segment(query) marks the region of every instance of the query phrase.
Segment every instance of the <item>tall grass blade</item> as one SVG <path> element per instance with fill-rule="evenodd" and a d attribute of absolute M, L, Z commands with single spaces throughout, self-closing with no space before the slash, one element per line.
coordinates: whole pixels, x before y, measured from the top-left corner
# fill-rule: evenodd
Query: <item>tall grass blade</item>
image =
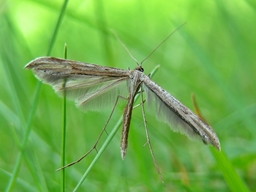
<path fill-rule="evenodd" d="M 39 93 L 41 89 L 41 82 L 38 82 L 36 88 L 35 95 L 33 100 L 31 109 L 29 113 L 29 115 L 26 126 L 25 127 L 25 135 L 23 141 L 22 140 L 21 150 L 16 161 L 16 163 L 11 177 L 6 189 L 6 191 L 12 191 L 13 188 L 17 179 L 23 157 L 23 153 L 26 146 L 27 146 L 28 138 L 30 134 L 31 130 L 32 121 L 34 118 L 35 114 L 39 99 Z M 47 55 L 50 55 L 51 52 L 58 33 L 60 26 L 62 20 L 67 6 L 68 0 L 65 0 L 62 7 L 59 17 L 56 24 L 54 32 L 52 38 L 50 42 L 49 48 L 47 52 Z"/>

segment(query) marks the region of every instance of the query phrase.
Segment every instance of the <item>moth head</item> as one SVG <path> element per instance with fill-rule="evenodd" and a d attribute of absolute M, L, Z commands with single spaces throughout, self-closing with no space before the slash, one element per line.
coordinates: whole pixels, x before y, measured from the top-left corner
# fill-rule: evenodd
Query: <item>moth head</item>
<path fill-rule="evenodd" d="M 140 64 L 139 66 L 134 69 L 137 70 L 141 72 L 144 72 L 144 70 Z"/>

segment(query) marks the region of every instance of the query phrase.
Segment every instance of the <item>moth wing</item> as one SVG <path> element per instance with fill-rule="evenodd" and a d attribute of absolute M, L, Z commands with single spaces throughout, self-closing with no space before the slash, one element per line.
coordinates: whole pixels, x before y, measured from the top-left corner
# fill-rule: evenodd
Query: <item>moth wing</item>
<path fill-rule="evenodd" d="M 163 121 L 168 124 L 173 131 L 178 132 L 184 134 L 190 138 L 200 139 L 206 144 L 211 144 L 220 151 L 220 145 L 219 140 L 216 134 L 210 126 L 203 121 L 189 109 L 183 105 L 183 104 L 162 88 L 152 81 L 149 77 L 145 76 L 144 79 L 144 87 L 146 94 L 146 100 L 150 109 L 153 110 L 159 120 Z"/>
<path fill-rule="evenodd" d="M 105 107 L 112 106 L 116 100 L 117 96 L 120 95 L 126 97 L 128 92 L 127 83 L 128 76 L 126 75 L 127 71 L 108 67 L 103 67 L 91 64 L 68 60 L 55 58 L 51 57 L 42 57 L 34 60 L 25 66 L 25 68 L 31 68 L 37 78 L 43 82 L 52 86 L 56 93 L 61 96 L 65 93 L 68 99 L 75 100 L 76 106 L 84 110 L 99 110 Z"/>

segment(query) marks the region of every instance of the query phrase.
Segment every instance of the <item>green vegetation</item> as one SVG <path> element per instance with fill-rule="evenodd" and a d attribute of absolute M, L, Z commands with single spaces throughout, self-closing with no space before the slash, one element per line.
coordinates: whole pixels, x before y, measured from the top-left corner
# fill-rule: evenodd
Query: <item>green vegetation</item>
<path fill-rule="evenodd" d="M 0 3 L 0 126 L 0 166 L 0 191 L 65 191 L 72 191 L 78 185 L 78 191 L 231 191 L 255 191 L 256 153 L 256 106 L 255 102 L 256 94 L 256 63 L 256 26 L 256 4 L 252 1 L 163 1 L 77 1 L 23 0 L 25 1 L 9 0 Z M 129 146 L 125 160 L 121 160 L 120 149 L 121 128 L 119 128 L 110 143 L 81 183 L 90 164 L 95 161 L 96 150 L 79 163 L 66 169 L 64 174 L 54 171 L 62 165 L 62 134 L 63 119 L 66 118 L 66 133 L 65 162 L 69 163 L 77 159 L 89 150 L 95 142 L 111 111 L 111 107 L 96 111 L 83 112 L 76 108 L 72 101 L 66 101 L 66 116 L 63 115 L 63 99 L 57 96 L 51 87 L 37 81 L 32 72 L 23 68 L 29 61 L 37 57 L 48 55 L 64 58 L 64 45 L 67 44 L 68 59 L 132 70 L 136 65 L 110 30 L 115 31 L 136 59 L 141 61 L 169 34 L 186 21 L 184 26 L 176 32 L 151 56 L 142 64 L 147 75 L 160 63 L 160 67 L 152 79 L 164 88 L 192 110 L 191 92 L 195 94 L 201 113 L 213 127 L 221 142 L 222 152 L 218 152 L 212 147 L 206 146 L 201 142 L 193 142 L 181 134 L 172 132 L 167 125 L 156 120 L 154 112 L 146 112 L 151 143 L 165 183 L 163 187 L 147 146 L 143 147 L 146 139 L 140 106 L 134 110 L 129 138 Z M 105 144 L 118 122 L 126 101 L 120 101 L 107 128 L 108 135 L 104 134 L 97 149 Z"/>

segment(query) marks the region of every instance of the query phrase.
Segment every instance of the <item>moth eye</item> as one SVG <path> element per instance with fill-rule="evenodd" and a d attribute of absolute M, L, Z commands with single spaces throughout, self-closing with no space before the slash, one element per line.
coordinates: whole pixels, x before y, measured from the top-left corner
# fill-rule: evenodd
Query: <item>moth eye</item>
<path fill-rule="evenodd" d="M 144 72 L 144 69 L 140 66 L 135 69 L 141 72 Z"/>

